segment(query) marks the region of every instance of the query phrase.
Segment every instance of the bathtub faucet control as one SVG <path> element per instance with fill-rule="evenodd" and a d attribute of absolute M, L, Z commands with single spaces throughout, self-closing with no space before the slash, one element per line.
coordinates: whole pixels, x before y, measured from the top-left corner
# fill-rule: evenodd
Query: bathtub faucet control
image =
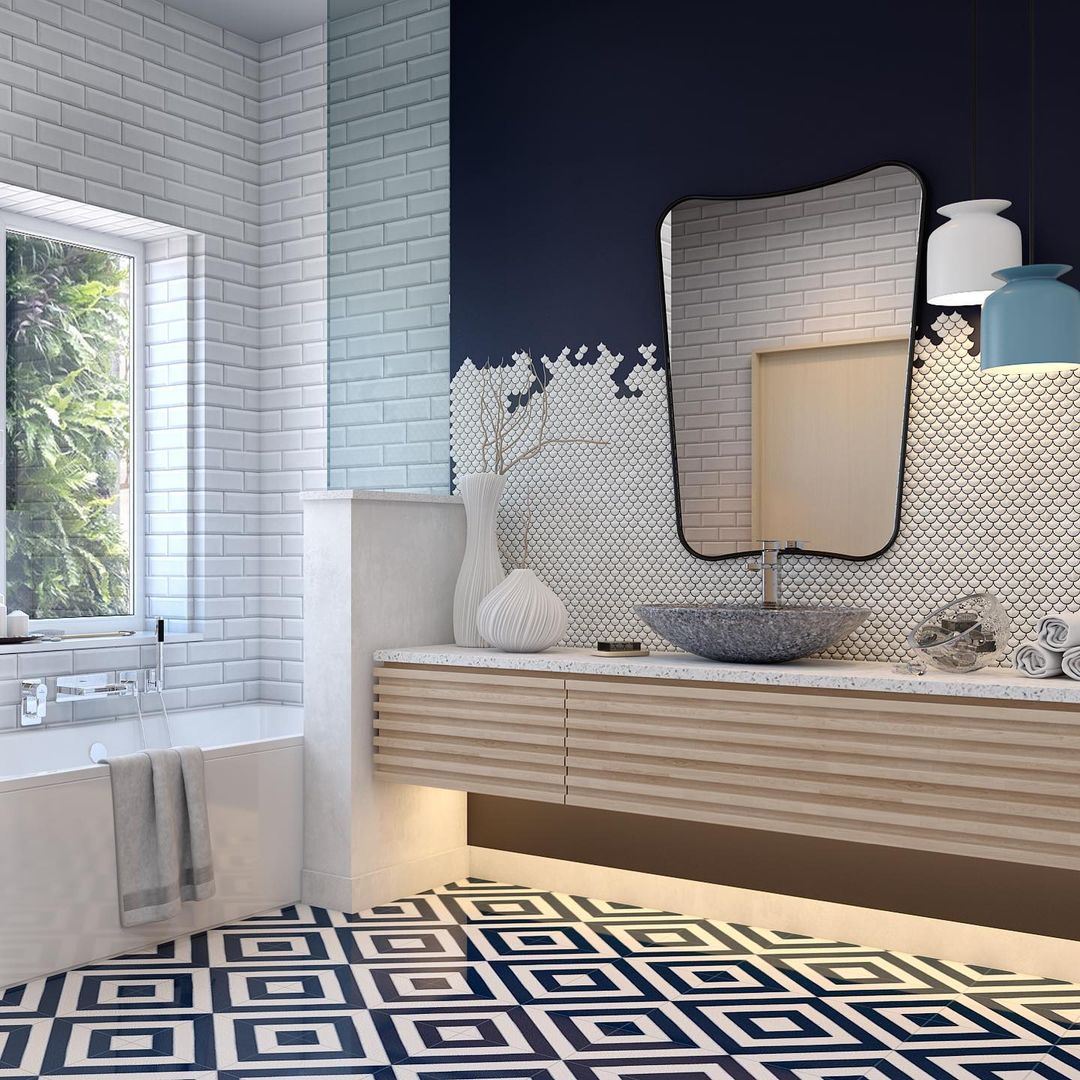
<path fill-rule="evenodd" d="M 34 678 L 21 680 L 21 708 L 19 722 L 20 727 L 40 726 L 45 719 L 47 708 L 48 688 L 46 678 Z"/>
<path fill-rule="evenodd" d="M 146 674 L 146 692 L 162 694 L 165 688 L 165 664 L 164 659 L 165 637 L 165 622 L 164 618 L 157 618 L 156 623 L 156 664 L 154 668 L 148 670 Z"/>

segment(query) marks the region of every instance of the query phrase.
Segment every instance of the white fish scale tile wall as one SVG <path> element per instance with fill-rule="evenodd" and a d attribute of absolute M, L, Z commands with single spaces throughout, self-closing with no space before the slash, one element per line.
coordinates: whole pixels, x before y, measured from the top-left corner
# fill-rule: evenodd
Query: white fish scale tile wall
<path fill-rule="evenodd" d="M 789 602 L 842 603 L 869 607 L 873 615 L 859 631 L 829 654 L 838 658 L 888 661 L 904 656 L 907 630 L 938 605 L 972 590 L 987 589 L 1001 596 L 1014 622 L 1014 643 L 1027 635 L 1034 621 L 1047 610 L 1080 609 L 1080 374 L 1064 373 L 1023 379 L 981 375 L 972 347 L 972 328 L 958 313 L 942 314 L 916 349 L 925 364 L 914 372 L 900 535 L 884 556 L 867 562 L 784 557 L 784 596 Z M 692 558 L 678 542 L 672 491 L 665 376 L 645 354 L 625 383 L 640 396 L 619 395 L 612 377 L 622 358 L 602 348 L 590 348 L 579 362 L 569 348 L 551 361 L 551 435 L 607 439 L 607 447 L 554 446 L 510 475 L 500 519 L 500 542 L 507 567 L 519 563 L 526 496 L 533 494 L 530 565 L 565 600 L 571 616 L 566 644 L 588 646 L 599 636 L 641 637 L 653 648 L 666 648 L 635 616 L 633 606 L 646 601 L 753 602 L 758 580 L 737 560 L 711 563 Z M 479 372 L 467 360 L 452 382 L 452 446 L 457 476 L 479 468 Z"/>

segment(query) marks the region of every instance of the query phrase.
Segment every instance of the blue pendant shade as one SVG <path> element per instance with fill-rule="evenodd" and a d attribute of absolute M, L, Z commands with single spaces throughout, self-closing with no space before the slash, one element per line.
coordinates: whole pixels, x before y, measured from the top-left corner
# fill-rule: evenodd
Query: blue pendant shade
<path fill-rule="evenodd" d="M 1029 374 L 1061 370 L 1080 365 L 1080 292 L 1058 279 L 1072 268 L 1063 264 L 1033 264 L 997 270 L 993 276 L 1004 281 L 1005 285 L 987 297 L 983 307 L 981 370 L 998 373 Z"/>

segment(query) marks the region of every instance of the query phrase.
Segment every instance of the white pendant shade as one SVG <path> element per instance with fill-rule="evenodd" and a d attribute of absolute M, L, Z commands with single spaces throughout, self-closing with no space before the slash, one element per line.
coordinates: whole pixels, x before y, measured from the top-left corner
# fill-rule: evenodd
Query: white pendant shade
<path fill-rule="evenodd" d="M 989 294 L 1002 286 L 1003 282 L 993 277 L 994 271 L 1023 264 L 1021 229 L 1013 222 L 998 215 L 1012 204 L 1007 200 L 981 199 L 954 203 L 941 207 L 938 212 L 950 219 L 930 234 L 927 251 L 927 298 L 929 303 L 941 306 L 981 305 Z"/>

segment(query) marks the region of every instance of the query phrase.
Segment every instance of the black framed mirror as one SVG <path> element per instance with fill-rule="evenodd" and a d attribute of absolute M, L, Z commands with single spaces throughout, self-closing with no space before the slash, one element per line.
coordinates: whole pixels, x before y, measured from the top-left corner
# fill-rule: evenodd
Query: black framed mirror
<path fill-rule="evenodd" d="M 927 199 L 923 178 L 908 164 L 889 161 L 815 185 L 757 196 L 689 196 L 673 202 L 660 219 L 657 236 L 666 340 L 669 412 L 678 531 L 683 545 L 696 557 L 713 560 L 742 557 L 760 549 L 760 540 L 799 540 L 805 553 L 854 560 L 874 559 L 892 545 L 898 533 L 916 319 L 920 299 Z"/>

